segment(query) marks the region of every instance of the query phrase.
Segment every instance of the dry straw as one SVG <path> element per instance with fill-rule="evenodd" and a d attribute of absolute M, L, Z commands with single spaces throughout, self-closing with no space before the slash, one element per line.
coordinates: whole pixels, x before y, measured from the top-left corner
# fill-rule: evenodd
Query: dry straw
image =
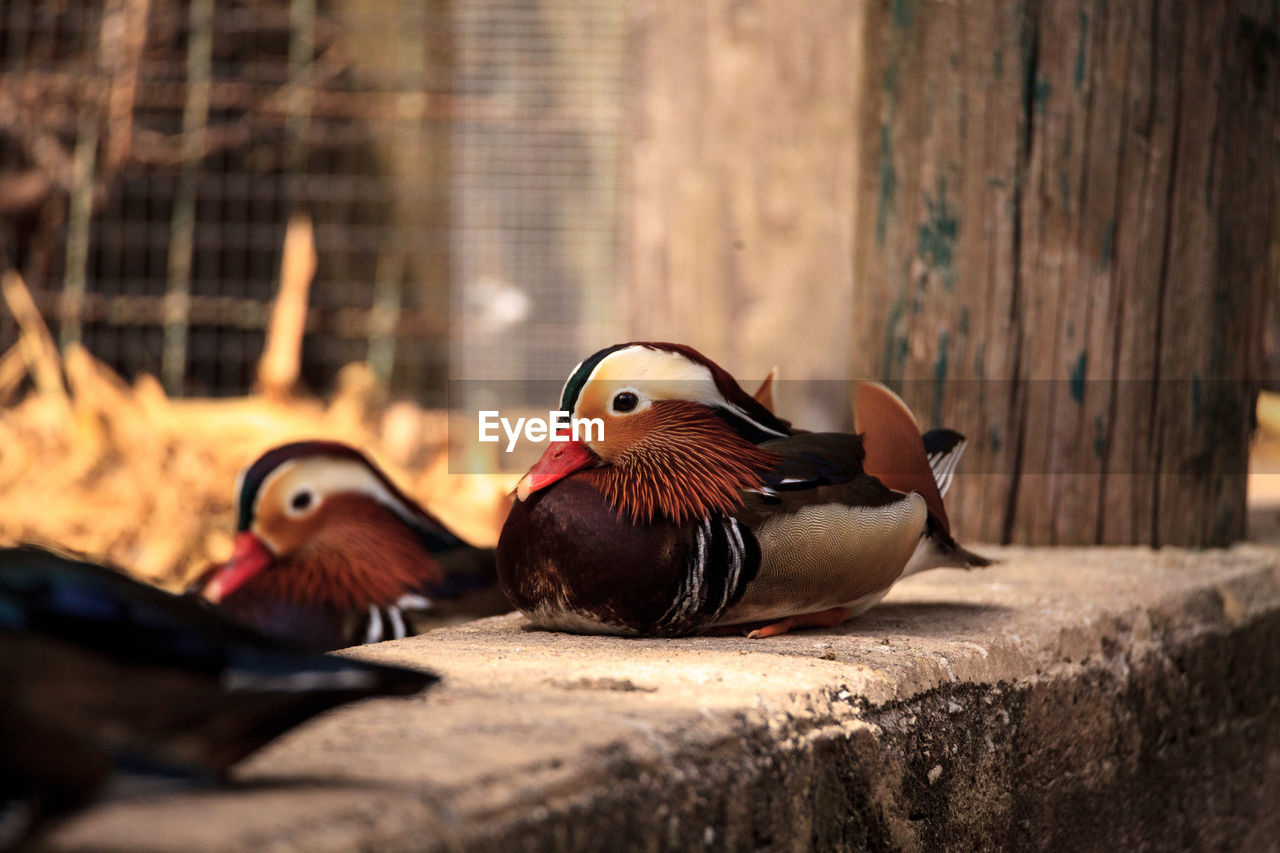
<path fill-rule="evenodd" d="M 227 559 L 231 551 L 233 487 L 238 471 L 271 446 L 308 437 L 341 440 L 367 451 L 401 486 L 462 535 L 479 545 L 495 543 L 514 477 L 449 475 L 446 460 L 446 414 L 403 402 L 390 403 L 367 364 L 351 364 L 340 371 L 333 396 L 324 402 L 283 386 L 296 379 L 303 327 L 295 318 L 305 312 L 306 286 L 291 280 L 273 310 L 287 318 L 273 325 L 263 372 L 267 393 L 226 400 L 168 398 L 157 378 L 142 374 L 131 386 L 76 343 L 60 353 L 18 273 L 3 274 L 3 297 L 19 326 L 19 343 L 0 356 L 0 543 L 33 542 L 56 545 L 104 558 L 162 586 L 177 588 L 209 562 Z M 309 277 L 315 267 L 292 256 L 310 250 L 310 223 L 291 224 L 282 273 L 291 279 L 299 268 Z"/>

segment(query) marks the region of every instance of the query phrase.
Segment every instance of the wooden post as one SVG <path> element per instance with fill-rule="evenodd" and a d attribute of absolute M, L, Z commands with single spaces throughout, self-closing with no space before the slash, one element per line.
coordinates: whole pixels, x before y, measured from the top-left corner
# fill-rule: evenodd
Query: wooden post
<path fill-rule="evenodd" d="M 1183 5 L 1141 0 L 899 0 L 877 3 L 868 18 L 860 199 L 866 212 L 856 242 L 855 372 L 897 384 L 922 419 L 967 431 L 973 441 L 949 503 L 965 538 L 1042 543 L 1225 544 L 1244 535 L 1245 473 L 1269 292 L 1277 285 L 1269 244 L 1276 232 L 1280 47 L 1276 6 L 1268 0 L 1211 0 Z"/>

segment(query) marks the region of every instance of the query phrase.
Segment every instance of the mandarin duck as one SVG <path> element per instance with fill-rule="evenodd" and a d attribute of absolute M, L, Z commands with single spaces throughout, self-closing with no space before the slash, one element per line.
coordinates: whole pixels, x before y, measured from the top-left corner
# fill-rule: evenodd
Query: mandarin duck
<path fill-rule="evenodd" d="M 600 419 L 604 430 L 552 444 L 517 486 L 517 497 L 497 546 L 497 572 L 513 604 L 538 627 L 584 633 L 671 635 L 747 630 L 752 637 L 768 637 L 798 627 L 835 625 L 871 607 L 903 575 L 937 566 L 978 567 L 990 562 L 962 548 L 951 535 L 941 492 L 965 443 L 959 434 L 945 429 L 922 436 L 907 406 L 889 390 L 873 382 L 860 385 L 854 402 L 858 434 L 797 432 L 739 386 L 729 373 L 689 346 L 666 343 L 625 343 L 599 351 L 576 367 L 563 388 L 560 409 L 579 419 Z"/>
<path fill-rule="evenodd" d="M 264 453 L 241 473 L 236 488 L 237 529 L 231 561 L 208 568 L 188 587 L 234 616 L 268 634 L 324 650 L 403 637 L 447 621 L 506 613 L 511 608 L 497 583 L 492 550 L 470 546 L 404 493 L 362 453 L 346 444 L 324 441 L 305 441 L 279 446 Z"/>
<path fill-rule="evenodd" d="M 140 774 L 219 780 L 233 764 L 293 727 L 328 709 L 370 696 L 415 694 L 439 679 L 432 673 L 373 664 L 303 650 L 280 642 L 227 618 L 203 601 L 169 593 L 134 580 L 113 568 L 31 546 L 0 549 L 0 780 L 0 850 L 24 844 L 45 821 L 85 805 L 110 780 Z"/>

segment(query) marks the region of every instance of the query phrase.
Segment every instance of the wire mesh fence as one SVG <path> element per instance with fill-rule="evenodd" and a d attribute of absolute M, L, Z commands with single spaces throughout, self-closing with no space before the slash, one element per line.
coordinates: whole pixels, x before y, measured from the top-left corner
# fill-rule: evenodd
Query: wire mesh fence
<path fill-rule="evenodd" d="M 228 395 L 250 388 L 275 292 L 286 223 L 298 211 L 313 218 L 318 259 L 302 355 L 303 384 L 322 391 L 342 364 L 366 359 L 394 391 L 441 403 L 448 373 L 512 376 L 564 373 L 593 329 L 613 322 L 605 293 L 612 278 L 623 47 L 622 2 L 381 0 L 10 0 L 0 6 L 0 253 L 23 273 L 43 314 L 63 342 L 78 341 L 126 376 L 153 372 L 175 394 Z M 16 327 L 0 316 L 0 348 L 13 344 Z"/>
<path fill-rule="evenodd" d="M 456 249 L 455 303 L 464 310 L 453 352 L 456 376 L 471 379 L 561 379 L 584 354 L 611 342 L 615 319 L 611 300 L 617 218 L 619 129 L 623 119 L 624 3 L 618 0 L 594 3 L 577 0 L 474 0 L 455 4 L 455 85 L 461 104 L 454 127 L 453 243 Z"/>

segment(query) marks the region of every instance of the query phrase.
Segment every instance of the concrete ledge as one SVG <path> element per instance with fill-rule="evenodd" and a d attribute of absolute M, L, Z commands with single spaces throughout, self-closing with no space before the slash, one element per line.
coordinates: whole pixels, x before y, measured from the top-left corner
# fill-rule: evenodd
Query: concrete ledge
<path fill-rule="evenodd" d="M 447 678 L 444 688 L 408 700 L 377 700 L 334 713 L 281 740 L 241 767 L 238 788 L 117 797 L 63 826 L 49 841 L 57 849 L 309 850 L 517 850 L 808 849 L 977 847 L 1275 849 L 1280 831 L 1280 549 L 1245 545 L 1225 552 L 1129 549 L 996 551 L 1005 562 L 985 572 L 935 572 L 911 578 L 863 618 L 830 632 L 809 631 L 765 641 L 725 638 L 635 640 L 536 633 L 514 614 L 353 652 L 367 658 L 437 669 Z"/>

